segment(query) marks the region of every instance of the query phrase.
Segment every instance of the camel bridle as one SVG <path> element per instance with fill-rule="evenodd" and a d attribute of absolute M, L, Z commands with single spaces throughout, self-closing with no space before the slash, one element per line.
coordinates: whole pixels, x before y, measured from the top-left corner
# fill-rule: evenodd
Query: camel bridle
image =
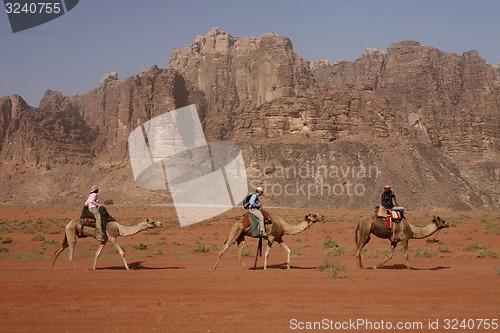
<path fill-rule="evenodd" d="M 437 236 L 440 232 L 443 229 L 449 227 L 446 222 L 439 217 L 436 218 L 437 231 L 432 239 L 428 238 L 427 238 L 426 242 L 429 243 L 438 243 L 439 241 L 437 238 Z M 442 223 L 440 222 L 441 220 L 442 222 Z"/>
<path fill-rule="evenodd" d="M 314 215 L 315 219 L 313 220 L 310 215 L 306 215 L 305 217 L 308 224 L 308 227 L 311 227 L 316 221 L 317 223 L 317 215 Z"/>

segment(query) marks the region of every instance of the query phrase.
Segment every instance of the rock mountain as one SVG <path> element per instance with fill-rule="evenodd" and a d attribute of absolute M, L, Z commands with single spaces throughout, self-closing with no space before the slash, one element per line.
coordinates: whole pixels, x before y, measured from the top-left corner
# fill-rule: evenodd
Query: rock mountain
<path fill-rule="evenodd" d="M 198 36 L 192 45 L 172 52 L 167 68 L 152 67 L 147 71 L 121 80 L 116 73 L 105 75 L 97 88 L 83 95 L 63 96 L 59 91 L 47 90 L 38 107 L 29 106 L 19 95 L 0 98 L 0 202 L 17 204 L 81 205 L 91 185 L 100 184 L 102 199 L 112 199 L 115 204 L 164 204 L 170 201 L 169 192 L 144 190 L 135 185 L 129 161 L 127 139 L 130 132 L 145 121 L 169 111 L 191 104 L 196 104 L 208 141 L 226 140 L 238 142 L 242 148 L 251 189 L 258 184 L 266 185 L 265 205 L 275 206 L 371 209 L 378 203 L 382 185 L 391 183 L 401 204 L 410 209 L 461 210 L 500 209 L 500 65 L 489 65 L 473 50 L 461 55 L 443 52 L 415 41 L 403 41 L 390 45 L 386 51 L 367 49 L 354 61 L 339 61 L 333 64 L 323 61 L 312 63 L 296 54 L 289 39 L 270 33 L 258 37 L 238 38 L 215 28 L 205 36 Z"/>

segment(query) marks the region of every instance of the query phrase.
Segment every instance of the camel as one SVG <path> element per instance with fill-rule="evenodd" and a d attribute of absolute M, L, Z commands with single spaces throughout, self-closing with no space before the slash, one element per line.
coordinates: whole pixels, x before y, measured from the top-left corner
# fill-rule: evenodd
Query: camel
<path fill-rule="evenodd" d="M 385 217 L 379 216 L 379 205 L 375 209 L 375 214 L 373 218 L 360 221 L 357 226 L 355 232 L 355 240 L 357 247 L 356 255 L 358 262 L 358 267 L 363 268 L 361 257 L 361 252 L 364 246 L 369 242 L 371 234 L 383 239 L 391 239 L 391 244 L 390 253 L 383 262 L 373 267 L 375 269 L 380 268 L 392 258 L 397 244 L 401 241 L 403 245 L 405 259 L 406 259 L 406 268 L 411 269 L 409 264 L 408 243 L 410 239 L 420 239 L 427 238 L 441 229 L 449 227 L 449 223 L 445 221 L 439 216 L 434 216 L 431 222 L 425 226 L 421 227 L 413 225 L 404 218 L 399 223 L 394 223 L 392 228 L 396 228 L 394 232 L 388 229 L 385 222 Z"/>
<path fill-rule="evenodd" d="M 282 237 L 285 235 L 294 235 L 302 232 L 310 227 L 316 222 L 324 220 L 324 216 L 310 213 L 305 216 L 303 221 L 297 224 L 291 224 L 287 222 L 279 216 L 275 215 L 271 218 L 272 224 L 265 224 L 266 231 L 268 235 L 267 240 L 267 244 L 264 259 L 264 269 L 267 269 L 267 261 L 274 241 L 281 245 L 283 249 L 287 252 L 287 269 L 290 269 L 290 257 L 291 251 L 283 241 Z M 222 256 L 230 246 L 236 243 L 238 244 L 238 259 L 242 264 L 245 269 L 247 268 L 242 259 L 242 253 L 245 242 L 245 235 L 254 238 L 259 238 L 259 236 L 254 237 L 251 235 L 250 228 L 243 225 L 244 218 L 240 221 L 235 222 L 226 241 L 221 251 L 219 252 L 217 261 L 214 267 L 216 269 Z"/>
<path fill-rule="evenodd" d="M 116 240 L 120 236 L 130 236 L 149 229 L 161 227 L 161 222 L 157 222 L 147 219 L 134 226 L 125 226 L 115 221 L 107 222 L 105 229 L 106 235 L 105 240 L 101 242 L 96 252 L 92 269 L 95 270 L 98 257 L 108 240 L 114 245 L 122 258 L 126 269 L 130 269 L 126 261 L 124 252 L 121 248 Z M 53 261 L 50 270 L 52 270 L 59 255 L 65 249 L 69 246 L 69 259 L 73 264 L 76 270 L 76 265 L 73 260 L 74 250 L 78 234 L 80 238 L 85 237 L 96 237 L 96 229 L 92 227 L 82 226 L 79 219 L 72 219 L 66 226 L 64 239 L 60 248 L 55 253 Z"/>

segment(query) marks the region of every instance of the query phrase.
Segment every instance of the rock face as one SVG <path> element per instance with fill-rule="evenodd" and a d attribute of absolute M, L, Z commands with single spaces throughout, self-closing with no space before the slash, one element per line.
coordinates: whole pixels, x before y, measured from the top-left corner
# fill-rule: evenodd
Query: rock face
<path fill-rule="evenodd" d="M 122 80 L 114 72 L 103 76 L 99 87 L 81 96 L 66 96 L 49 89 L 36 109 L 28 105 L 18 96 L 0 98 L 0 164 L 3 201 L 57 203 L 62 200 L 79 203 L 91 185 L 98 182 L 114 203 L 163 203 L 168 201 L 169 193 L 142 190 L 135 186 L 128 161 L 127 139 L 130 132 L 145 121 L 171 110 L 195 103 L 208 140 L 238 141 L 242 145 L 251 187 L 263 183 L 266 187 L 268 205 L 371 209 L 378 203 L 382 185 L 391 182 L 402 203 L 411 209 L 499 209 L 500 191 L 497 186 L 500 179 L 500 67 L 488 65 L 474 50 L 461 55 L 446 53 L 410 40 L 390 45 L 386 52 L 368 48 L 353 62 L 345 61 L 329 64 L 326 60 L 311 64 L 296 54 L 289 39 L 270 33 L 258 37 L 238 38 L 214 28 L 205 36 L 198 36 L 193 44 L 182 50 L 173 50 L 167 70 L 153 66 L 150 70 Z M 39 176 L 37 185 L 27 180 Z"/>

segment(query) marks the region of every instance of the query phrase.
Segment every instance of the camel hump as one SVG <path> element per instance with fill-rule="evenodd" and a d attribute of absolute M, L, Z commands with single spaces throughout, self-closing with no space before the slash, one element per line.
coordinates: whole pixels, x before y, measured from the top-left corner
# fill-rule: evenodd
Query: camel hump
<path fill-rule="evenodd" d="M 249 213 L 247 212 L 244 216 L 242 221 L 243 225 L 244 230 L 245 229 L 249 227 L 250 223 L 249 217 Z"/>
<path fill-rule="evenodd" d="M 263 215 L 265 224 L 272 224 L 272 220 L 270 215 L 269 212 L 263 209 L 261 209 L 261 211 Z"/>

